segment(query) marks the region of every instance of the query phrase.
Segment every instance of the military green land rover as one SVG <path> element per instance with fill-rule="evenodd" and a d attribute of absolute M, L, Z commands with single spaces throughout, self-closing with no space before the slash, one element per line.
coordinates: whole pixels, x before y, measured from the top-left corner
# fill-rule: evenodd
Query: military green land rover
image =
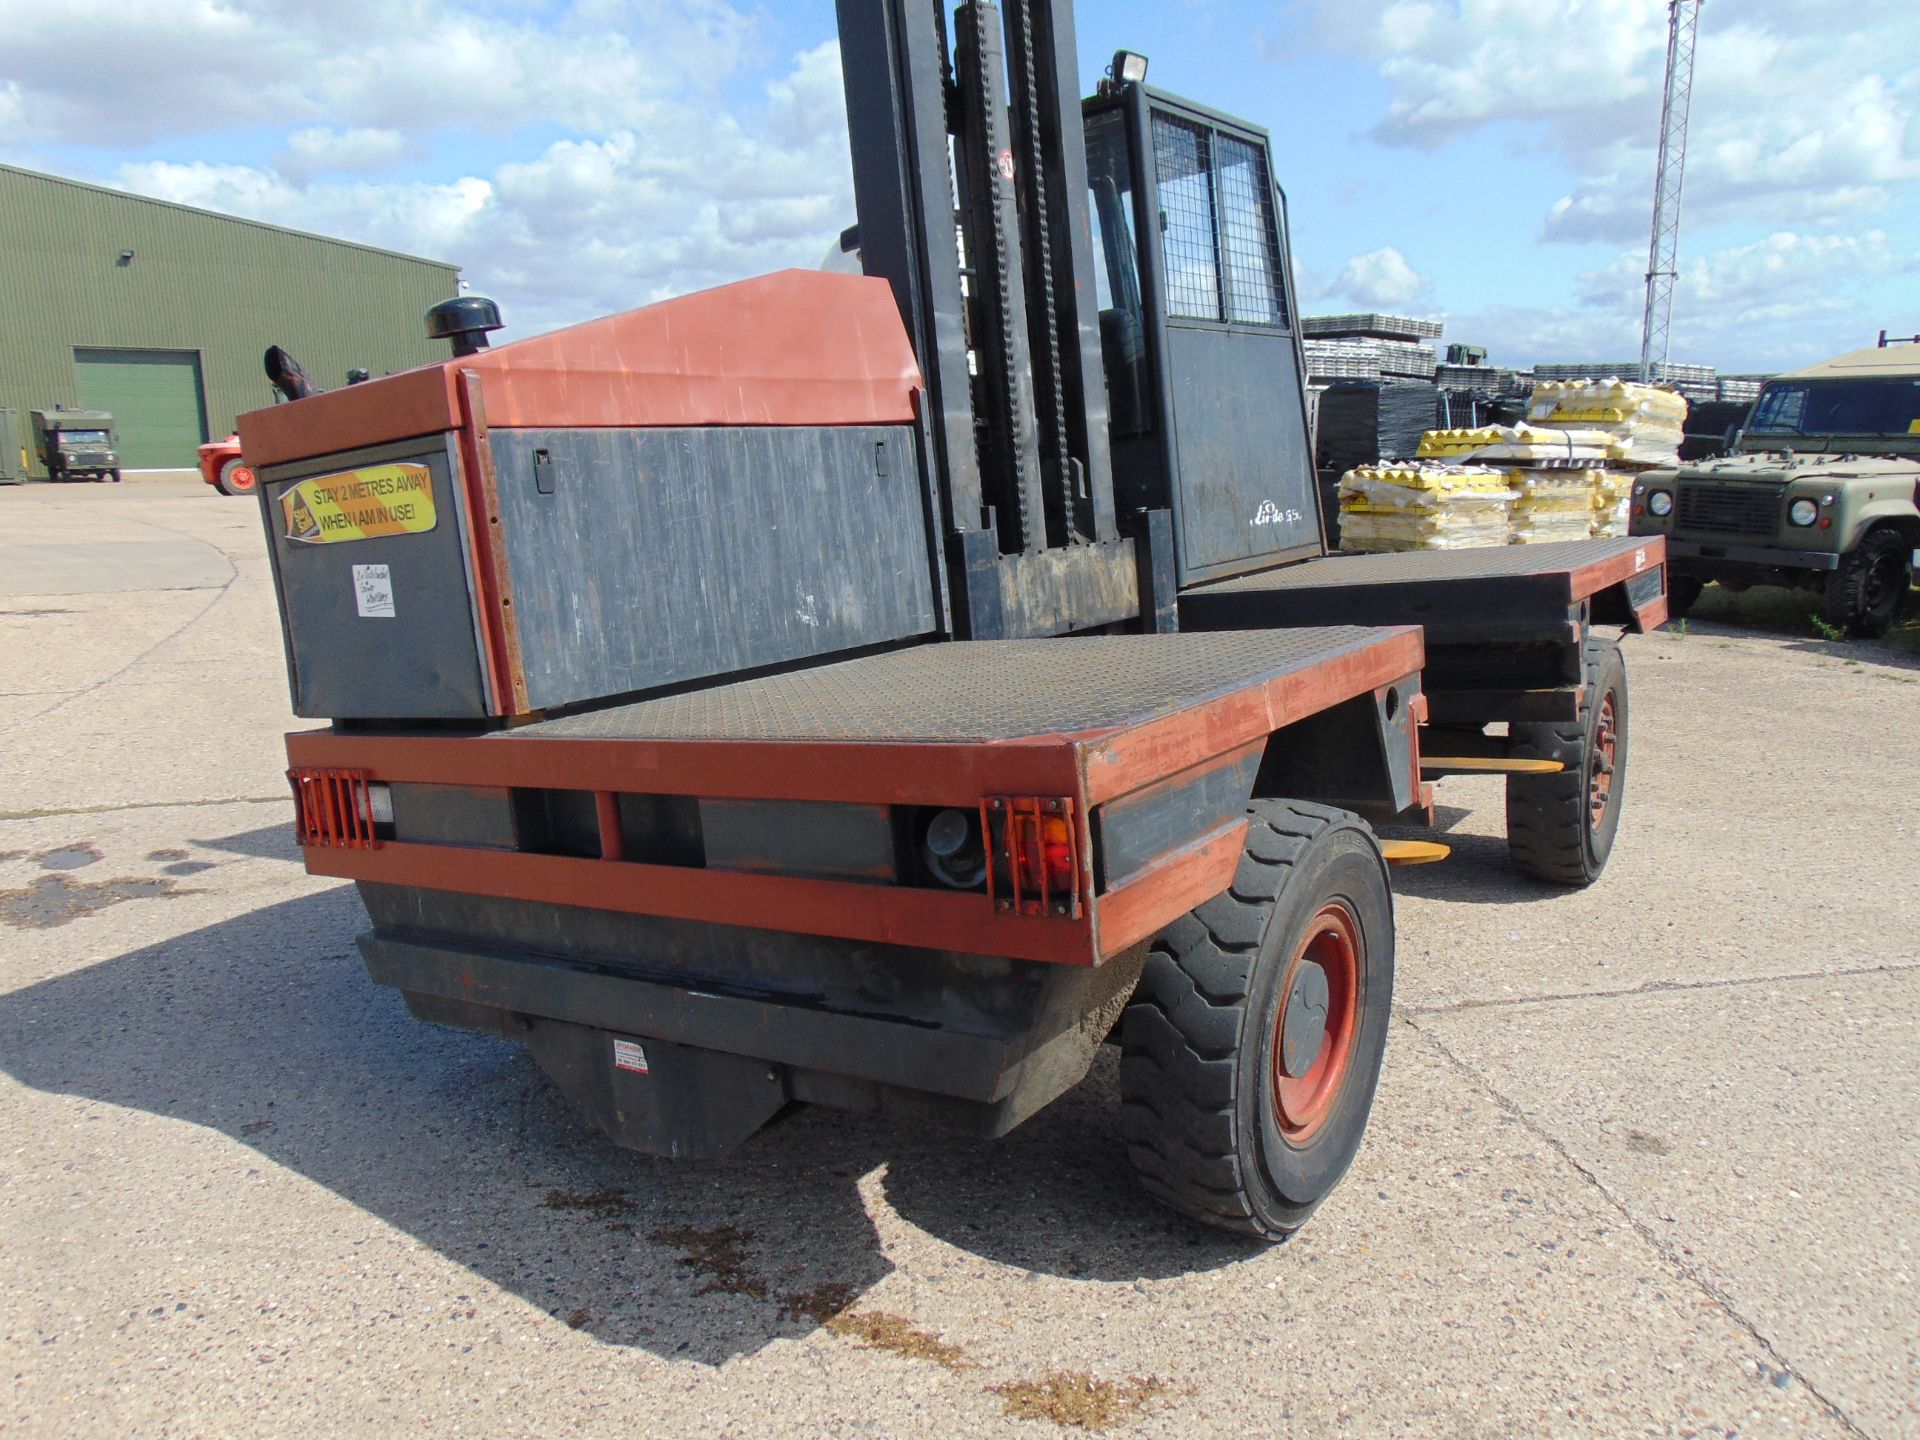
<path fill-rule="evenodd" d="M 1823 594 L 1826 622 L 1849 635 L 1880 635 L 1900 615 L 1908 600 L 1920 537 L 1920 338 L 1890 343 L 1884 334 L 1876 345 L 1768 381 L 1724 458 L 1647 472 L 1635 481 L 1630 532 L 1667 537 L 1670 614 L 1683 617 L 1709 580 L 1734 591 L 1760 584 L 1808 589 Z"/>

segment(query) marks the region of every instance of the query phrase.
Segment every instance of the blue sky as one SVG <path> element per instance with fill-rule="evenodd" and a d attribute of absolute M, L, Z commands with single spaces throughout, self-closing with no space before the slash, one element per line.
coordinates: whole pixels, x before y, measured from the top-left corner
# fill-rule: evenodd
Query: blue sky
<path fill-rule="evenodd" d="M 852 209 L 831 2 L 806 0 L 759 6 L 714 0 L 338 0 L 325 8 L 255 0 L 0 0 L 0 160 L 458 262 L 522 334 L 780 266 L 816 264 Z M 1155 84 L 1267 125 L 1292 210 L 1296 265 L 1308 311 L 1379 307 L 1445 318 L 1449 338 L 1489 345 L 1500 362 L 1621 358 L 1636 354 L 1667 9 L 1663 0 L 1159 0 L 1081 0 L 1077 19 L 1087 85 L 1117 45 L 1147 52 Z M 1702 28 L 1673 356 L 1734 371 L 1785 368 L 1869 341 L 1879 328 L 1920 331 L 1920 6 L 1908 0 L 1707 0 Z"/>

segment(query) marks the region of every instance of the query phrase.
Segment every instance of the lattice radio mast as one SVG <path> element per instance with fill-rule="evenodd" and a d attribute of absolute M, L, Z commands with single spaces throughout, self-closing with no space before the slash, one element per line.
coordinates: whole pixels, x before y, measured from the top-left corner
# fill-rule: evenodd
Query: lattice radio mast
<path fill-rule="evenodd" d="M 1677 274 L 1677 253 L 1685 154 L 1701 0 L 1669 0 L 1669 32 L 1646 291 L 1641 368 L 1641 381 L 1650 382 L 1664 372 L 1669 348 L 1673 292 Z"/>

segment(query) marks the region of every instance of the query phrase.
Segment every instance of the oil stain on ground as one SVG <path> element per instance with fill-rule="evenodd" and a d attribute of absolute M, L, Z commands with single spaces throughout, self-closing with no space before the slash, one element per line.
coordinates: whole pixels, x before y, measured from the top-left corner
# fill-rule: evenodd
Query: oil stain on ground
<path fill-rule="evenodd" d="M 61 873 L 39 877 L 29 886 L 0 892 L 0 923 L 16 929 L 40 929 L 57 927 L 124 902 L 150 898 L 171 898 L 199 892 L 180 888 L 174 879 L 122 877 L 94 882 L 78 882 Z"/>
<path fill-rule="evenodd" d="M 540 1203 L 543 1208 L 558 1210 L 583 1212 L 602 1217 L 610 1217 L 626 1213 L 634 1208 L 625 1191 L 609 1186 L 603 1186 L 592 1190 L 582 1191 L 555 1189 L 549 1191 Z"/>
<path fill-rule="evenodd" d="M 744 1248 L 755 1236 L 731 1224 L 706 1230 L 685 1226 L 657 1229 L 650 1237 L 654 1243 L 673 1247 L 683 1252 L 678 1262 L 704 1281 L 695 1294 L 737 1294 L 764 1301 L 769 1293 L 768 1282 L 749 1268 Z"/>
<path fill-rule="evenodd" d="M 96 863 L 104 858 L 103 852 L 95 845 L 89 842 L 83 844 L 53 848 L 39 853 L 33 857 L 42 870 L 63 871 L 81 869 Z"/>
<path fill-rule="evenodd" d="M 853 1286 L 838 1282 L 828 1282 L 808 1291 L 786 1296 L 781 1305 L 781 1318 L 808 1320 L 843 1338 L 908 1359 L 928 1361 L 954 1371 L 971 1367 L 963 1349 L 915 1326 L 903 1317 L 879 1310 L 853 1308 Z"/>
<path fill-rule="evenodd" d="M 1166 1381 L 1151 1377 L 1135 1376 L 1123 1381 L 1102 1380 L 1087 1371 L 1049 1371 L 1036 1380 L 1015 1382 L 991 1387 L 1004 1401 L 1006 1413 L 1016 1418 L 1046 1420 L 1065 1427 L 1099 1432 L 1126 1423 L 1167 1394 L 1171 1387 Z"/>

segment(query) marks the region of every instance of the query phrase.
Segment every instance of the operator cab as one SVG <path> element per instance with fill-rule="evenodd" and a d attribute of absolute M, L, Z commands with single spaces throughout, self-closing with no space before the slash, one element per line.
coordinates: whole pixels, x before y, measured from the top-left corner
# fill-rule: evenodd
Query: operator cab
<path fill-rule="evenodd" d="M 1165 508 L 1172 510 L 1178 580 L 1181 587 L 1323 553 L 1282 196 L 1273 181 L 1267 132 L 1139 83 L 1110 83 L 1084 103 L 1085 141 L 1102 359 L 1107 380 L 1116 508 L 1120 513 Z"/>

